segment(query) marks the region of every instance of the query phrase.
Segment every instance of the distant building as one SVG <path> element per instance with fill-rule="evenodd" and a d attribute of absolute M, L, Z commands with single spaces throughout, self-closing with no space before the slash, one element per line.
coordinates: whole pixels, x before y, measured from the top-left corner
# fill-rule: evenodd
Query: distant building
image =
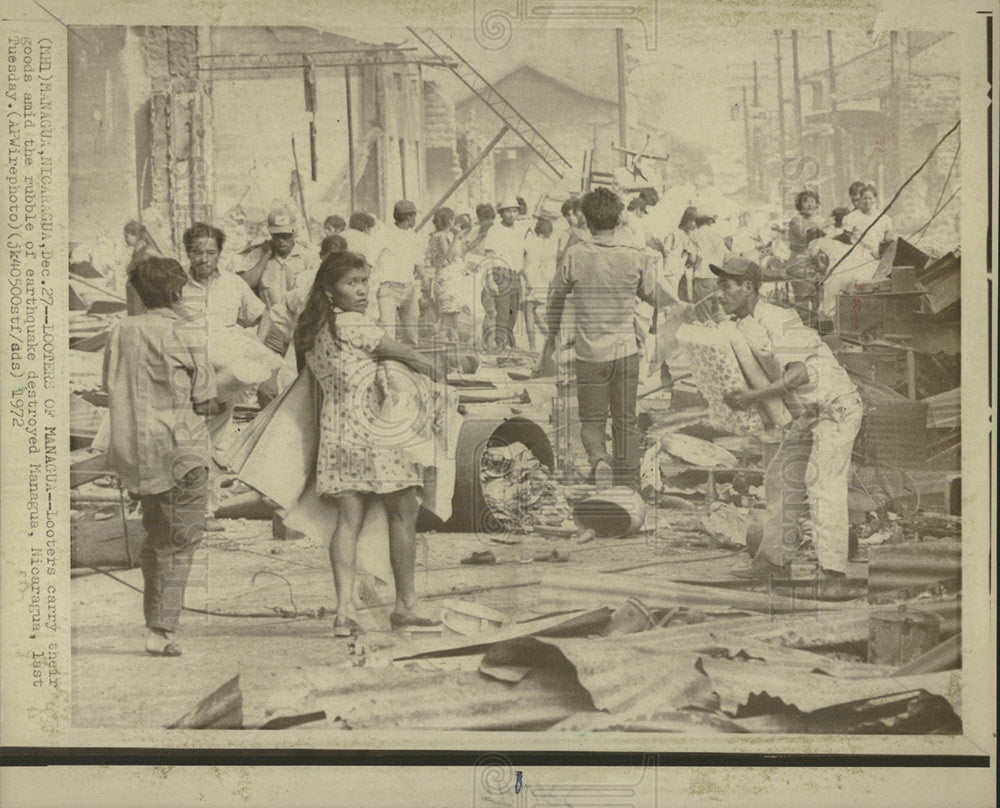
<path fill-rule="evenodd" d="M 834 146 L 828 70 L 820 70 L 803 76 L 803 100 L 812 108 L 805 116 L 803 155 L 814 156 L 820 161 L 821 178 L 820 191 L 826 210 L 847 202 L 847 185 L 854 180 L 874 182 L 880 191 L 881 201 L 884 205 L 912 172 L 922 163 L 934 145 L 960 118 L 960 84 L 953 34 L 912 32 L 895 35 L 888 43 L 836 66 L 837 124 L 841 133 L 843 188 L 834 188 Z M 950 188 L 959 186 L 958 161 L 951 167 L 959 139 L 953 135 L 893 207 L 891 215 L 901 235 L 921 226 L 933 212 L 951 166 Z M 942 218 L 944 223 L 957 214 L 959 206 L 954 204 Z M 955 224 L 954 244 L 959 240 Z"/>
<path fill-rule="evenodd" d="M 301 221 L 296 160 L 309 219 L 318 223 L 331 213 L 351 213 L 347 102 L 349 81 L 354 155 L 354 207 L 389 219 L 394 201 L 406 197 L 424 211 L 433 201 L 429 192 L 446 185 L 456 173 L 454 114 L 449 102 L 439 99 L 432 81 L 425 81 L 423 65 L 408 53 L 305 27 L 234 27 L 146 26 L 138 27 L 87 27 L 83 36 L 69 36 L 68 105 L 70 144 L 70 240 L 85 240 L 98 231 L 120 239 L 122 225 L 142 213 L 143 221 L 158 222 L 161 247 L 179 249 L 182 232 L 195 220 L 216 221 L 238 209 L 259 220 L 277 205 L 290 208 Z M 298 54 L 311 55 L 315 105 L 311 112 L 305 59 Z M 356 60 L 350 68 L 325 64 L 323 60 Z M 365 52 L 382 49 L 381 59 Z"/>
<path fill-rule="evenodd" d="M 531 123 L 574 167 L 565 171 L 567 187 L 579 188 L 584 151 L 593 150 L 593 168 L 608 171 L 622 164 L 622 156 L 611 149 L 612 144 L 619 144 L 617 89 L 614 84 L 615 74 L 597 76 L 592 82 L 577 69 L 557 78 L 528 65 L 523 65 L 492 83 L 497 91 Z M 510 195 L 521 195 L 532 203 L 556 184 L 557 178 L 515 133 L 509 131 L 458 195 L 470 206 L 480 201 L 495 201 Z M 456 118 L 459 141 L 458 151 L 463 169 L 475 159 L 504 124 L 499 117 L 475 95 L 468 91 L 456 102 Z M 630 115 L 629 146 L 643 145 L 647 133 L 651 135 L 648 150 L 662 155 L 666 144 L 665 134 L 647 127 L 636 109 Z"/>

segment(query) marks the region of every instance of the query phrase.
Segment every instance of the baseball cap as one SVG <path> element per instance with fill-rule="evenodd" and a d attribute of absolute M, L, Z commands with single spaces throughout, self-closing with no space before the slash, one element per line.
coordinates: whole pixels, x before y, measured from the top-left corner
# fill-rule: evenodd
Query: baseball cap
<path fill-rule="evenodd" d="M 267 223 L 269 233 L 274 234 L 293 234 L 297 232 L 294 216 L 284 213 L 273 212 L 269 214 Z"/>
<path fill-rule="evenodd" d="M 692 206 L 688 206 L 683 213 L 678 227 L 682 228 L 688 224 L 695 223 L 699 215 L 696 207 Z"/>
<path fill-rule="evenodd" d="M 761 282 L 761 270 L 758 264 L 749 259 L 742 257 L 732 257 L 725 261 L 722 267 L 710 264 L 709 268 L 714 274 L 718 276 L 722 275 L 743 280 L 748 280 L 757 285 Z"/>
<path fill-rule="evenodd" d="M 395 203 L 393 212 L 394 214 L 394 218 L 402 218 L 411 215 L 415 215 L 417 211 L 415 204 L 411 201 L 407 200 L 401 200 Z"/>

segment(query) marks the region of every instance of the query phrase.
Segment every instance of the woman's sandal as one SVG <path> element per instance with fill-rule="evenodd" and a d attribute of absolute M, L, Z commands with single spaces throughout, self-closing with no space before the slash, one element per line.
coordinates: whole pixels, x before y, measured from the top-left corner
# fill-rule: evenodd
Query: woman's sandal
<path fill-rule="evenodd" d="M 355 637 L 360 636 L 366 633 L 364 628 L 354 619 L 346 616 L 342 617 L 335 617 L 333 633 L 335 637 L 340 638 Z"/>
<path fill-rule="evenodd" d="M 408 613 L 402 613 L 393 611 L 390 615 L 390 623 L 393 628 L 420 627 L 434 627 L 440 625 L 442 621 Z"/>

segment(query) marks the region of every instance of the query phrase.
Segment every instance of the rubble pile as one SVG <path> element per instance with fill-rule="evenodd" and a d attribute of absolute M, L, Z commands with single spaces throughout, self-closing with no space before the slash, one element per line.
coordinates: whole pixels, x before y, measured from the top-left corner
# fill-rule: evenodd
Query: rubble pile
<path fill-rule="evenodd" d="M 552 474 L 527 447 L 519 442 L 508 445 L 489 448 L 483 452 L 480 470 L 480 479 L 484 498 L 498 524 L 506 530 L 519 533 L 531 532 L 537 527 L 561 527 L 572 524 L 572 509 L 565 489 L 554 481 Z"/>

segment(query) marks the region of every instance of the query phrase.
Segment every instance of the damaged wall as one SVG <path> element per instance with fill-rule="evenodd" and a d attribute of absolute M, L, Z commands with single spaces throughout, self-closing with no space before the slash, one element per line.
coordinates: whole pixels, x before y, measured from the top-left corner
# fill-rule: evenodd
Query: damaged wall
<path fill-rule="evenodd" d="M 923 161 L 937 142 L 960 119 L 960 81 L 958 75 L 943 74 L 927 75 L 914 73 L 901 80 L 893 99 L 896 116 L 896 160 L 888 188 L 882 189 L 883 196 L 900 185 Z M 925 168 L 903 192 L 893 209 L 894 220 L 901 234 L 908 234 L 928 220 L 934 212 L 939 200 L 943 202 L 961 184 L 960 159 L 954 159 L 958 148 L 960 131 L 941 145 Z M 956 246 L 960 241 L 959 204 L 953 204 L 937 217 L 930 227 L 922 247 L 941 254 Z"/>
<path fill-rule="evenodd" d="M 441 93 L 436 81 L 424 81 L 424 112 L 426 184 L 428 196 L 427 205 L 435 203 L 458 176 L 461 172 L 456 146 L 456 133 L 455 106 L 451 99 Z M 456 201 L 461 199 L 459 190 L 447 204 L 453 207 Z"/>
<path fill-rule="evenodd" d="M 148 118 L 143 111 L 151 87 L 143 61 L 139 29 L 119 27 L 81 27 L 79 36 L 68 36 L 68 71 L 69 188 L 70 243 L 89 242 L 102 235 L 124 249 L 121 230 L 129 220 L 136 219 L 142 203 L 136 180 L 142 175 L 149 138 Z"/>
<path fill-rule="evenodd" d="M 161 218 L 168 222 L 174 247 L 179 250 L 184 232 L 194 221 L 212 221 L 214 217 L 210 147 L 206 145 L 212 126 L 212 108 L 207 87 L 199 80 L 198 67 L 199 43 L 206 34 L 191 26 L 146 27 L 142 41 L 142 49 L 150 82 L 149 121 L 151 140 L 149 151 L 150 205 Z"/>

